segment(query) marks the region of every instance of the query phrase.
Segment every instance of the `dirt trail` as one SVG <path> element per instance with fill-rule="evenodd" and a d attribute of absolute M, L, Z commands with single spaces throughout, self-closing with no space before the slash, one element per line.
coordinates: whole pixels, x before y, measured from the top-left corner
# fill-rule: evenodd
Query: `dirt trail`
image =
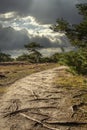
<path fill-rule="evenodd" d="M 0 101 L 1 106 L 0 107 L 0 130 L 87 130 L 87 125 L 83 124 L 85 123 L 80 120 L 74 119 L 73 120 L 72 116 L 74 112 L 71 104 L 72 94 L 65 89 L 57 86 L 53 85 L 53 78 L 55 78 L 56 74 L 60 76 L 60 74 L 59 72 L 64 69 L 66 69 L 67 68 L 63 66 L 61 67 L 56 68 L 52 69 L 43 71 L 26 77 L 16 82 L 10 87 L 9 88 L 6 94 L 4 94 Z"/>

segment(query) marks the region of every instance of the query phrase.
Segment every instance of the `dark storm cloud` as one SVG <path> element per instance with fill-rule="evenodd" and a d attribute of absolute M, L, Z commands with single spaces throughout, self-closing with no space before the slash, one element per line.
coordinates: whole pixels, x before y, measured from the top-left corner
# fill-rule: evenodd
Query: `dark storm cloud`
<path fill-rule="evenodd" d="M 61 44 L 56 41 L 55 42 L 51 42 L 48 37 L 42 36 L 43 37 L 38 36 L 30 37 L 29 39 L 29 35 L 27 31 L 28 30 L 23 30 L 17 31 L 15 30 L 11 27 L 5 27 L 3 28 L 1 24 L 0 27 L 0 50 L 10 50 L 23 49 L 25 44 L 27 44 L 33 41 L 34 41 L 41 44 L 44 48 L 49 48 L 54 47 L 54 48 L 62 46 L 69 46 L 69 42 L 68 44 L 66 37 L 62 36 L 64 37 L 59 37 L 59 38 L 61 42 Z"/>
<path fill-rule="evenodd" d="M 23 48 L 24 44 L 25 43 L 29 42 L 29 38 L 28 38 L 27 34 L 22 31 L 21 33 L 21 31 L 17 31 L 15 30 L 11 27 L 6 27 L 8 28 L 1 28 L 0 31 L 0 49 L 3 50 L 12 50 L 16 49 Z"/>
<path fill-rule="evenodd" d="M 87 0 L 80 1 L 82 0 L 0 0 L 0 13 L 4 13 L 13 11 L 17 12 L 20 16 L 31 15 L 37 18 L 37 20 L 43 23 L 53 23 L 55 22 L 57 18 L 62 17 L 63 17 L 72 23 L 79 22 L 80 18 L 81 18 L 78 14 L 78 12 L 75 6 L 77 4 L 81 2 L 85 2 Z"/>
<path fill-rule="evenodd" d="M 3 50 L 13 50 L 22 49 L 24 48 L 24 44 L 26 44 L 30 42 L 35 41 L 42 44 L 45 48 L 52 48 L 52 47 L 56 48 L 61 46 L 65 46 L 66 47 L 70 45 L 66 37 L 64 36 L 60 36 L 59 34 L 56 36 L 55 36 L 53 32 L 52 34 L 49 30 L 48 24 L 52 24 L 55 23 L 56 19 L 62 17 L 72 23 L 76 23 L 80 22 L 81 18 L 81 17 L 78 13 L 78 11 L 75 6 L 77 4 L 82 2 L 83 3 L 87 1 L 85 0 L 0 0 L 0 42 L 0 49 Z M 57 40 L 56 42 L 56 39 L 53 43 L 52 39 L 53 41 L 56 37 Z M 28 16 L 32 16 L 30 18 L 26 17 Z M 19 27 L 19 31 L 18 31 L 14 29 L 18 29 Z M 37 31 L 38 35 L 37 37 L 36 33 Z M 31 32 L 31 34 L 28 33 Z M 25 30 L 22 29 L 24 28 Z M 38 21 L 40 22 L 37 22 Z M 9 27 L 10 26 L 12 27 Z M 21 29 L 23 30 L 20 30 Z"/>
<path fill-rule="evenodd" d="M 63 17 L 64 18 L 70 22 L 72 23 L 76 23 L 80 21 L 81 18 L 78 14 L 78 12 L 75 6 L 77 4 L 81 2 L 81 0 L 80 1 L 78 0 L 36 0 L 36 2 L 34 2 L 33 7 L 31 10 L 32 10 L 31 13 L 36 17 L 38 18 L 36 19 L 40 19 L 40 21 L 47 23 L 47 22 L 49 23 L 53 23 L 55 22 L 57 18 Z M 83 1 L 84 3 L 84 0 Z"/>
<path fill-rule="evenodd" d="M 41 38 L 37 36 L 37 37 L 34 38 L 30 41 L 34 40 L 33 41 L 39 42 L 44 48 L 50 48 L 54 47 L 52 48 L 63 47 L 61 46 L 66 47 L 70 46 L 70 45 L 67 38 L 65 37 L 67 36 L 59 37 L 59 38 L 61 42 L 61 44 L 57 41 L 54 42 L 54 43 L 50 41 L 47 37 L 43 36 Z"/>
<path fill-rule="evenodd" d="M 0 13 L 4 13 L 12 11 L 15 11 L 21 14 L 24 14 L 28 13 L 32 5 L 33 0 L 0 0 Z"/>

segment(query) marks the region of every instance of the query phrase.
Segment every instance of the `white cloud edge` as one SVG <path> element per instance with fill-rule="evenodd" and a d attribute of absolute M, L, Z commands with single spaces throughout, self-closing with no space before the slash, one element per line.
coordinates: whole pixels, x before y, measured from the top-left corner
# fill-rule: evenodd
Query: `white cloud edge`
<path fill-rule="evenodd" d="M 55 33 L 49 28 L 53 25 L 49 24 L 41 24 L 38 22 L 37 21 L 33 16 L 19 17 L 18 16 L 16 12 L 6 12 L 8 13 L 0 14 L 0 20 L 1 18 L 5 19 L 4 21 L 0 21 L 1 25 L 2 23 L 4 27 L 6 27 L 10 26 L 15 29 L 15 30 L 20 31 L 24 29 L 26 29 L 28 33 L 29 38 L 34 37 L 38 37 L 36 36 L 42 37 L 43 37 L 43 36 L 47 38 L 53 43 L 57 42 L 60 43 L 61 43 L 61 40 L 58 38 L 65 36 L 65 34 L 63 33 L 58 33 L 58 32 L 56 33 L 55 31 Z M 9 18 L 11 18 L 10 20 L 6 20 Z"/>

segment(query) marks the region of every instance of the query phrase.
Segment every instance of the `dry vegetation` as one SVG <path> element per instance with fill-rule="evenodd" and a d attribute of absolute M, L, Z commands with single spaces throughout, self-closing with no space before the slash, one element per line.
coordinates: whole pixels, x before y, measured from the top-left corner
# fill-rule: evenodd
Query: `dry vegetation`
<path fill-rule="evenodd" d="M 86 76 L 78 75 L 74 75 L 67 70 L 65 72 L 65 70 L 61 72 L 60 75 L 61 76 L 57 76 L 54 81 L 55 85 L 59 88 L 63 88 L 66 89 L 70 94 L 71 92 L 72 98 L 72 102 L 73 106 L 77 107 L 74 109 L 76 109 L 80 112 L 82 111 L 83 114 L 86 114 L 86 120 L 87 118 L 87 78 Z"/>
<path fill-rule="evenodd" d="M 5 92 L 7 87 L 11 84 L 15 82 L 15 81 L 24 77 L 33 73 L 48 69 L 58 66 L 57 64 L 50 64 L 47 63 L 43 64 L 17 64 L 13 65 L 15 64 L 11 64 L 5 65 L 7 64 L 0 65 L 0 76 L 1 74 L 0 81 L 0 93 L 1 93 Z"/>
<path fill-rule="evenodd" d="M 78 75 L 62 75 L 60 78 L 59 76 L 57 80 L 56 78 L 56 84 L 57 84 L 61 87 L 65 87 L 69 89 L 76 88 L 78 89 L 83 88 L 85 89 L 87 86 L 87 81 L 85 77 Z"/>

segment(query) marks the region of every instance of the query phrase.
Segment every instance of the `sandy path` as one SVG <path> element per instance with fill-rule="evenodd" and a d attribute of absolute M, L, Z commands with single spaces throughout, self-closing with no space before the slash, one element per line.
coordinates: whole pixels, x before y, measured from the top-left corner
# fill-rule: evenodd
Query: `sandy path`
<path fill-rule="evenodd" d="M 0 102 L 1 105 L 0 110 L 0 130 L 49 130 L 47 129 L 54 130 L 86 130 L 86 128 L 80 127 L 74 127 L 72 124 L 72 126 L 69 124 L 65 124 L 51 123 L 56 121 L 61 122 L 67 122 L 71 120 L 71 116 L 73 113 L 72 107 L 71 104 L 71 94 L 68 92 L 63 88 L 59 88 L 54 85 L 53 84 L 53 78 L 55 78 L 56 74 L 58 74 L 61 70 L 67 68 L 63 66 L 61 67 L 43 71 L 26 77 L 16 82 L 9 88 L 7 92 L 2 98 Z M 37 120 L 38 121 L 33 121 L 33 120 Z M 43 124 L 42 126 L 41 122 L 40 124 L 41 121 Z M 45 123 L 46 126 L 44 126 Z M 29 117 L 30 119 L 27 118 Z M 16 110 L 16 114 L 15 112 Z"/>

